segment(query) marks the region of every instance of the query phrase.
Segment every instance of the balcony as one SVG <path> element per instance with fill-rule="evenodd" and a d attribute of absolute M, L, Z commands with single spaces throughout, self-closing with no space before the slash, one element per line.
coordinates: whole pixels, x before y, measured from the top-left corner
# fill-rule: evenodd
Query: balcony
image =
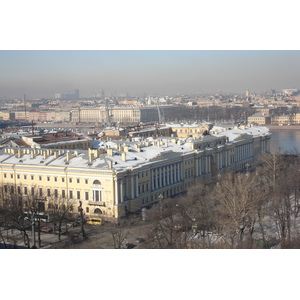
<path fill-rule="evenodd" d="M 89 205 L 101 206 L 105 206 L 105 202 L 103 201 L 89 201 L 88 204 Z"/>

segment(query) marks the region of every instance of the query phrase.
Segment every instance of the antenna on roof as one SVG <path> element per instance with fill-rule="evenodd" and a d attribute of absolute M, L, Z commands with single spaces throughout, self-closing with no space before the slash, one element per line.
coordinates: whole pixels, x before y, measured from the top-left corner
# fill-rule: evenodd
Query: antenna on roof
<path fill-rule="evenodd" d="M 27 122 L 26 108 L 26 104 L 25 93 L 24 95 L 24 104 L 25 118 L 25 122 Z"/>

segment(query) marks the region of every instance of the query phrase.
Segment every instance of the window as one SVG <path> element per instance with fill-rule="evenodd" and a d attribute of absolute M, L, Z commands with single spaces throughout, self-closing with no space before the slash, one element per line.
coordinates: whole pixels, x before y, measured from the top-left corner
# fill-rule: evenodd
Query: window
<path fill-rule="evenodd" d="M 86 207 L 86 213 L 89 213 L 89 207 Z"/>
<path fill-rule="evenodd" d="M 47 189 L 47 196 L 50 197 L 51 196 L 51 192 L 50 189 Z"/>
<path fill-rule="evenodd" d="M 69 178 L 69 183 L 72 183 L 72 178 Z"/>
<path fill-rule="evenodd" d="M 48 175 L 47 177 L 47 181 L 50 181 L 50 177 Z"/>
<path fill-rule="evenodd" d="M 27 187 L 24 187 L 24 194 L 27 195 Z"/>
<path fill-rule="evenodd" d="M 17 175 L 17 179 L 20 179 L 20 175 L 18 173 Z"/>
<path fill-rule="evenodd" d="M 13 174 L 10 175 L 11 179 L 13 178 Z"/>
<path fill-rule="evenodd" d="M 55 198 L 58 198 L 58 190 L 56 189 L 55 188 L 54 193 Z"/>
<path fill-rule="evenodd" d="M 80 191 L 77 191 L 77 200 L 80 200 Z"/>
<path fill-rule="evenodd" d="M 42 180 L 42 176 L 39 176 L 39 180 L 41 181 Z"/>
<path fill-rule="evenodd" d="M 13 194 L 14 192 L 14 187 L 12 185 L 10 188 L 10 193 Z"/>
<path fill-rule="evenodd" d="M 77 183 L 79 184 L 80 183 L 80 179 L 77 179 Z"/>
<path fill-rule="evenodd" d="M 31 176 L 31 180 L 34 180 L 34 176 L 32 174 Z"/>
<path fill-rule="evenodd" d="M 62 182 L 65 182 L 65 178 L 63 176 L 62 178 Z"/>
<path fill-rule="evenodd" d="M 85 200 L 88 201 L 89 199 L 89 192 L 85 192 Z"/>
<path fill-rule="evenodd" d="M 8 177 L 6 176 L 8 175 L 4 174 L 4 178 Z"/>
<path fill-rule="evenodd" d="M 57 182 L 57 177 L 54 177 L 54 181 Z"/>
<path fill-rule="evenodd" d="M 17 188 L 17 193 L 20 194 L 21 194 L 21 187 L 19 185 Z"/>
<path fill-rule="evenodd" d="M 24 175 L 24 179 L 26 180 L 27 179 L 27 175 Z"/>
<path fill-rule="evenodd" d="M 43 189 L 41 188 L 39 188 L 39 196 L 42 197 L 43 195 Z"/>
<path fill-rule="evenodd" d="M 72 199 L 73 199 L 73 191 L 69 191 L 69 198 Z"/>
<path fill-rule="evenodd" d="M 62 198 L 66 198 L 66 195 L 65 190 L 62 190 Z"/>
<path fill-rule="evenodd" d="M 34 187 L 31 187 L 31 195 L 34 195 Z"/>
<path fill-rule="evenodd" d="M 85 184 L 88 184 L 88 179 L 85 179 Z"/>
<path fill-rule="evenodd" d="M 7 185 L 4 185 L 4 192 L 7 193 L 8 191 Z"/>

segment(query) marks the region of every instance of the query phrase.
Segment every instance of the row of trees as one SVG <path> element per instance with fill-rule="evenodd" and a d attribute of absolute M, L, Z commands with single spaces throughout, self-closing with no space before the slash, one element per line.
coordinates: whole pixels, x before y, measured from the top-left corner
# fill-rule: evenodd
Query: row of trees
<path fill-rule="evenodd" d="M 50 221 L 53 226 L 52 230 L 58 233 L 58 240 L 60 240 L 64 224 L 67 232 L 67 223 L 80 213 L 80 207 L 71 200 L 61 199 L 57 199 L 54 197 L 49 197 L 53 200 L 48 200 L 44 197 L 35 193 L 28 195 L 21 193 L 21 188 L 17 189 L 12 185 L 4 185 L 2 188 L 0 200 L 0 240 L 5 246 L 4 229 L 17 230 L 22 233 L 24 241 L 24 246 L 29 247 L 41 247 L 41 235 L 40 228 L 45 220 Z M 33 240 L 29 238 L 29 232 L 32 231 Z M 82 235 L 85 235 L 84 230 L 82 225 Z M 37 242 L 35 238 L 37 232 Z M 38 189 L 32 189 L 33 191 Z"/>
<path fill-rule="evenodd" d="M 240 107 L 236 106 L 232 107 L 214 106 L 206 107 L 192 107 L 181 105 L 177 111 L 169 114 L 166 112 L 165 116 L 166 120 L 171 121 L 187 120 L 198 121 L 208 121 L 213 122 L 221 120 L 232 120 L 237 121 L 242 120 L 246 120 L 248 116 L 254 113 L 249 108 L 245 107 Z"/>
<path fill-rule="evenodd" d="M 145 248 L 266 248 L 277 245 L 282 248 L 300 248 L 299 200 L 300 196 L 300 161 L 298 155 L 288 156 L 277 154 L 269 154 L 263 156 L 255 171 L 250 171 L 246 173 L 228 174 L 221 177 L 218 183 L 209 185 L 193 186 L 184 197 L 163 200 L 147 212 L 148 229 L 145 234 L 146 238 Z"/>

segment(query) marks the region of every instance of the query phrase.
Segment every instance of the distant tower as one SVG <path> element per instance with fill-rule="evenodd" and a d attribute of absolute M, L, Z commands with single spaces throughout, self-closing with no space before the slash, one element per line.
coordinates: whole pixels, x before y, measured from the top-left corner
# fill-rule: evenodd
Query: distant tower
<path fill-rule="evenodd" d="M 250 96 L 249 89 L 247 89 L 246 92 L 246 101 L 251 102 L 251 97 Z"/>
<path fill-rule="evenodd" d="M 80 90 L 76 89 L 74 91 L 74 96 L 76 100 L 79 99 L 79 91 Z"/>
<path fill-rule="evenodd" d="M 152 103 L 150 95 L 149 94 L 148 100 L 148 104 L 150 107 Z"/>

